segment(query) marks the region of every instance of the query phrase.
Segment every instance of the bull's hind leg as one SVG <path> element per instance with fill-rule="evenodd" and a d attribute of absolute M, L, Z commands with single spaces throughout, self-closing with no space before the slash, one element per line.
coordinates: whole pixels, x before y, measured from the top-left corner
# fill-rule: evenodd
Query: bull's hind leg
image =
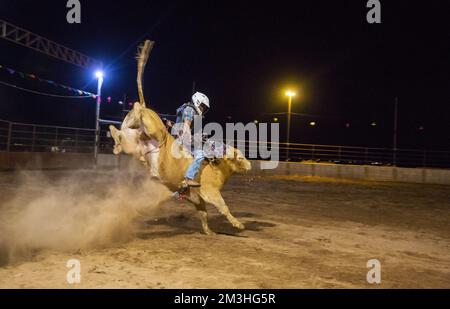
<path fill-rule="evenodd" d="M 242 230 L 246 227 L 237 219 L 231 214 L 228 207 L 222 197 L 220 193 L 221 192 L 214 192 L 212 195 L 211 193 L 206 196 L 202 196 L 206 202 L 211 204 L 216 207 L 220 213 L 224 215 L 227 219 L 234 227 Z"/>
<path fill-rule="evenodd" d="M 200 218 L 203 230 L 206 235 L 215 235 L 215 231 L 214 233 L 209 227 L 207 219 L 208 215 L 207 214 L 205 201 L 204 200 L 200 198 L 199 202 L 194 204 L 196 208 Z"/>

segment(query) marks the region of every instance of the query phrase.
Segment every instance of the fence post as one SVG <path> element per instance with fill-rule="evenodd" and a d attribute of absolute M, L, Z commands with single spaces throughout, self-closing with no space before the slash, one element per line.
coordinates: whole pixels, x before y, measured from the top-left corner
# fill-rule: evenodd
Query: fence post
<path fill-rule="evenodd" d="M 313 162 L 315 155 L 315 145 L 312 145 L 311 155 L 311 159 Z"/>
<path fill-rule="evenodd" d="M 339 146 L 338 151 L 338 157 L 339 163 L 341 163 L 340 160 L 341 162 L 342 152 L 342 146 Z"/>
<path fill-rule="evenodd" d="M 33 130 L 32 141 L 31 151 L 34 152 L 35 146 L 35 142 L 36 130 L 36 126 L 33 126 Z"/>
<path fill-rule="evenodd" d="M 77 129 L 75 135 L 75 152 L 78 153 L 78 141 L 79 129 Z"/>
<path fill-rule="evenodd" d="M 55 146 L 55 150 L 58 151 L 58 128 L 56 128 L 55 137 L 55 144 L 54 142 Z"/>
<path fill-rule="evenodd" d="M 392 164 L 394 167 L 397 166 L 397 148 L 395 148 L 393 149 Z"/>
<path fill-rule="evenodd" d="M 423 152 L 423 159 L 422 157 L 423 164 L 424 169 L 427 165 L 427 152 L 425 149 Z"/>
<path fill-rule="evenodd" d="M 368 162 L 368 148 L 365 148 L 364 162 L 367 166 Z"/>
<path fill-rule="evenodd" d="M 7 148 L 7 152 L 10 152 L 11 147 L 12 131 L 12 124 L 11 122 L 7 122 L 9 123 L 8 127 L 8 131 Z"/>
<path fill-rule="evenodd" d="M 93 149 L 94 153 L 95 155 L 96 150 L 97 140 L 95 139 L 97 139 L 96 135 L 96 131 L 94 129 L 94 142 L 92 151 Z M 95 156 L 94 157 L 95 159 Z"/>

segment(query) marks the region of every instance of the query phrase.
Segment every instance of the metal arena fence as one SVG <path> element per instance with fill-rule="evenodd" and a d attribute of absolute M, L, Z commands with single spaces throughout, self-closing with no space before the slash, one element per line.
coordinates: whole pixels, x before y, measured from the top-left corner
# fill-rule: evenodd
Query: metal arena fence
<path fill-rule="evenodd" d="M 279 151 L 279 160 L 283 161 L 287 160 L 295 162 L 324 162 L 340 164 L 370 165 L 416 167 L 450 168 L 450 151 L 435 151 L 423 150 L 378 148 L 307 144 L 258 142 L 254 141 L 238 141 L 244 147 L 247 156 L 253 152 L 259 153 L 260 146 L 273 152 Z M 15 152 L 48 152 L 71 153 L 94 153 L 95 139 L 95 130 L 91 129 L 51 126 L 27 124 L 0 120 L 0 151 Z M 111 154 L 114 142 L 110 137 L 106 126 L 102 126 L 100 137 L 100 153 Z"/>
<path fill-rule="evenodd" d="M 0 151 L 17 152 L 44 152 L 93 153 L 95 146 L 95 130 L 93 129 L 53 126 L 26 124 L 0 120 Z M 113 143 L 112 139 L 107 137 L 107 130 L 102 130 L 100 144 L 102 150 L 107 153 L 112 149 Z"/>

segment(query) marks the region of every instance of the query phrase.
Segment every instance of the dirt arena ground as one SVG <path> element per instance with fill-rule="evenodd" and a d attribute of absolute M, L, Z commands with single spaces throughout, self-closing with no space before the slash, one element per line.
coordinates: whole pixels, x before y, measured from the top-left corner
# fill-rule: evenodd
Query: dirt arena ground
<path fill-rule="evenodd" d="M 187 204 L 170 201 L 138 213 L 120 212 L 133 202 L 134 195 L 127 188 L 140 186 L 131 180 L 113 184 L 113 189 L 126 190 L 119 196 L 108 197 L 112 180 L 120 177 L 114 172 L 80 171 L 74 180 L 72 173 L 56 171 L 42 172 L 27 172 L 25 176 L 9 172 L 0 173 L 0 203 L 2 211 L 1 223 L 4 227 L 0 241 L 0 288 L 375 288 L 366 282 L 367 260 L 378 259 L 381 263 L 381 283 L 377 288 L 450 288 L 450 187 L 442 186 L 349 181 L 295 176 L 275 177 L 234 176 L 223 190 L 223 195 L 233 214 L 247 226 L 245 231 L 237 231 L 213 208 L 209 208 L 211 228 L 219 233 L 213 237 L 200 234 L 201 227 L 193 207 Z M 81 284 L 69 285 L 66 281 L 68 259 L 78 259 L 81 264 Z M 141 205 L 163 198 L 154 192 L 164 191 L 159 184 L 150 184 L 151 190 L 135 197 Z M 73 213 L 65 206 L 87 210 L 96 205 L 97 200 L 103 206 L 93 213 Z M 56 222 L 64 224 L 53 230 L 43 231 Z M 120 217 L 103 217 L 119 210 Z M 78 217 L 76 224 L 68 220 L 67 216 Z M 82 242 L 77 235 L 90 238 L 89 242 Z M 109 208 L 111 203 L 119 203 L 118 208 Z M 129 220 L 118 224 L 125 215 Z M 110 238 L 104 235 L 110 232 L 115 236 Z M 85 200 L 83 191 L 91 197 Z M 71 190 L 73 183 L 80 187 Z M 106 228 L 106 221 L 114 226 Z M 74 199 L 83 202 L 71 204 Z M 55 187 L 63 191 L 52 192 Z M 59 206 L 66 210 L 59 213 Z"/>

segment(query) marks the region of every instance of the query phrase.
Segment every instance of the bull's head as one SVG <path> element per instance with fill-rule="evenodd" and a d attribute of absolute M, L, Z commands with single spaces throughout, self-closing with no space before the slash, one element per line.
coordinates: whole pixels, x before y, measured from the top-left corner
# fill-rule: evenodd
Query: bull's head
<path fill-rule="evenodd" d="M 109 128 L 110 132 L 115 144 L 114 143 L 113 153 L 116 155 L 120 154 L 122 151 L 121 141 L 122 137 L 119 130 L 118 130 L 112 125 L 110 125 Z"/>
<path fill-rule="evenodd" d="M 111 133 L 112 138 L 113 138 L 115 143 L 113 153 L 117 155 L 123 152 L 127 154 L 135 154 L 139 152 L 139 147 L 138 142 L 139 134 L 138 130 L 130 129 L 117 130 L 115 127 L 111 125 L 109 128 Z"/>
<path fill-rule="evenodd" d="M 251 170 L 251 162 L 245 158 L 245 157 L 239 149 L 232 147 L 227 147 L 226 155 L 224 158 L 225 163 L 231 168 L 232 172 L 237 173 L 242 173 L 247 172 Z"/>

